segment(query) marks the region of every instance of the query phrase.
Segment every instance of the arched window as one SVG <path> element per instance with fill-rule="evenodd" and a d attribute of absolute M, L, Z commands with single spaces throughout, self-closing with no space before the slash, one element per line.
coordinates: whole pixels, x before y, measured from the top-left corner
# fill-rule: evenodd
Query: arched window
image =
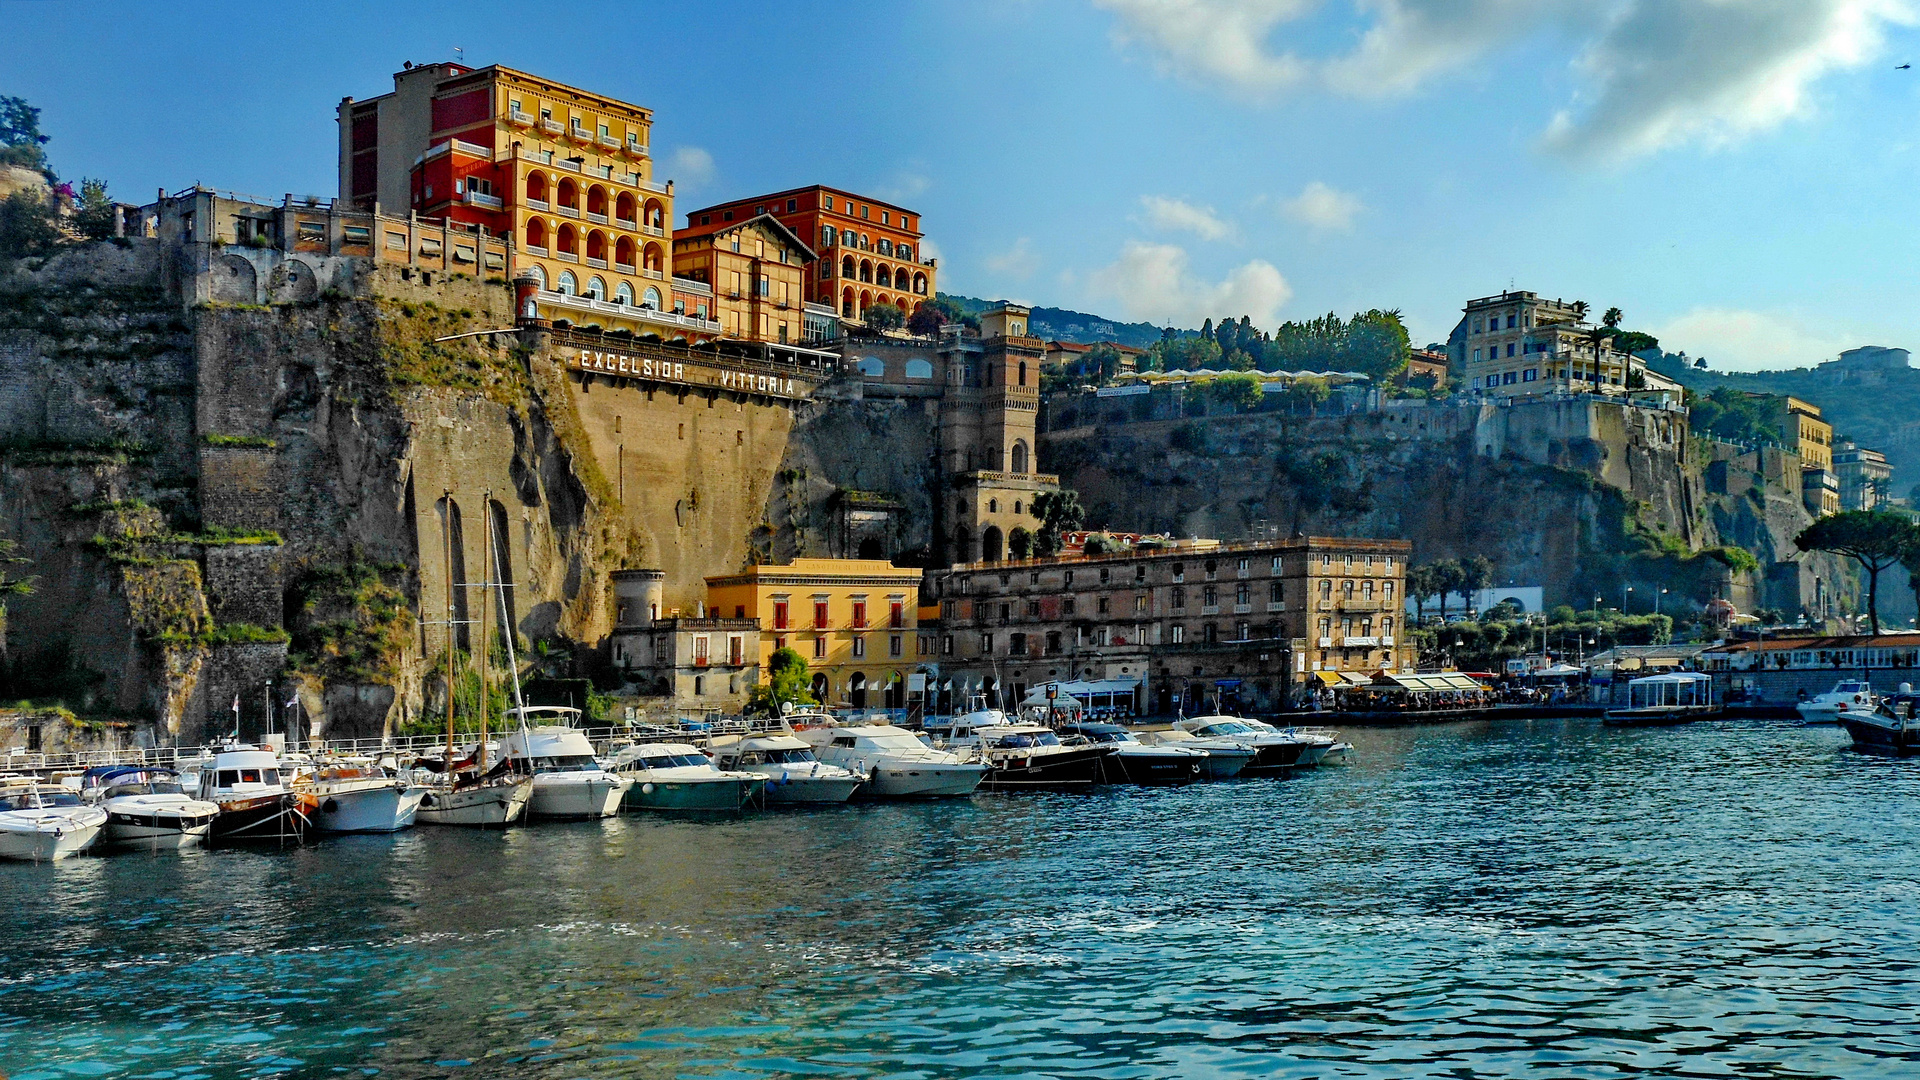
<path fill-rule="evenodd" d="M 544 174 L 536 171 L 528 174 L 526 181 L 526 198 L 532 201 L 545 202 L 547 198 L 548 188 L 547 180 Z"/>
<path fill-rule="evenodd" d="M 927 279 L 925 275 L 920 273 L 916 273 L 913 278 L 913 290 L 916 294 L 923 295 L 927 294 Z"/>
<path fill-rule="evenodd" d="M 545 248 L 547 244 L 547 225 L 543 219 L 535 217 L 529 219 L 526 225 L 526 242 L 529 247 Z"/>
<path fill-rule="evenodd" d="M 861 282 L 872 283 L 874 279 L 873 274 L 873 264 L 869 261 L 862 261 L 859 268 L 860 274 L 859 274 Z"/>
<path fill-rule="evenodd" d="M 649 286 L 645 291 L 642 303 L 643 307 L 657 310 L 661 309 L 661 295 L 657 288 Z"/>
<path fill-rule="evenodd" d="M 587 213 L 605 216 L 607 212 L 607 193 L 605 188 L 597 184 L 590 187 L 587 194 Z"/>
<path fill-rule="evenodd" d="M 885 375 L 885 363 L 880 358 L 870 356 L 859 359 L 857 366 L 863 376 L 876 377 L 881 377 Z"/>
<path fill-rule="evenodd" d="M 929 360 L 915 358 L 907 361 L 904 371 L 905 378 L 931 380 L 933 376 L 933 367 Z"/>
<path fill-rule="evenodd" d="M 597 300 L 605 300 L 607 293 L 605 282 L 601 277 L 596 275 L 590 278 L 586 290 L 586 295 Z"/>
<path fill-rule="evenodd" d="M 860 243 L 860 247 L 864 250 L 872 250 L 871 238 L 865 234 L 861 234 L 859 239 Z"/>
<path fill-rule="evenodd" d="M 891 256 L 893 253 L 893 246 L 889 239 L 882 237 L 877 246 L 877 248 L 880 254 Z"/>
<path fill-rule="evenodd" d="M 856 265 L 852 255 L 843 257 L 840 277 L 851 279 L 856 277 Z"/>
<path fill-rule="evenodd" d="M 990 526 L 982 532 L 982 558 L 987 561 L 1000 561 L 1003 556 L 1002 534 L 999 528 L 994 526 Z"/>
<path fill-rule="evenodd" d="M 1375 582 L 1370 579 L 1363 582 L 1362 593 L 1362 599 L 1371 601 L 1374 597 Z"/>
<path fill-rule="evenodd" d="M 631 306 L 633 302 L 633 292 L 630 282 L 621 281 L 616 289 L 614 298 L 617 303 L 627 306 Z"/>
<path fill-rule="evenodd" d="M 1351 578 L 1342 583 L 1342 595 L 1344 599 L 1351 600 L 1354 598 L 1355 590 L 1355 583 Z"/>
<path fill-rule="evenodd" d="M 574 181 L 569 178 L 562 177 L 558 185 L 557 196 L 557 205 L 578 209 L 578 188 Z"/>
<path fill-rule="evenodd" d="M 595 229 L 588 232 L 586 244 L 586 256 L 590 259 L 597 259 L 605 262 L 607 251 L 606 236 L 603 231 Z"/>
<path fill-rule="evenodd" d="M 1319 583 L 1319 590 L 1320 598 L 1324 600 L 1331 600 L 1332 590 L 1332 581 L 1323 579 Z"/>
<path fill-rule="evenodd" d="M 1016 440 L 1011 452 L 1011 473 L 1023 474 L 1028 472 L 1029 451 L 1027 446 L 1023 440 Z"/>
<path fill-rule="evenodd" d="M 573 226 L 564 223 L 558 228 L 556 248 L 558 251 L 570 254 L 577 254 L 577 233 Z"/>
<path fill-rule="evenodd" d="M 1393 635 L 1394 621 L 1393 617 L 1385 617 L 1381 620 L 1380 633 L 1383 638 L 1389 638 Z"/>
<path fill-rule="evenodd" d="M 653 228 L 661 228 L 664 223 L 664 210 L 663 205 L 658 199 L 648 199 L 643 209 L 643 224 Z"/>
<path fill-rule="evenodd" d="M 616 199 L 615 208 L 615 216 L 624 225 L 631 227 L 635 220 L 636 201 L 630 193 L 621 192 Z"/>
<path fill-rule="evenodd" d="M 577 282 L 572 272 L 563 270 L 560 275 L 558 281 L 557 291 L 565 295 L 575 295 L 577 291 Z"/>
<path fill-rule="evenodd" d="M 629 272 L 634 267 L 635 247 L 631 238 L 621 235 L 616 241 L 614 262 Z"/>
<path fill-rule="evenodd" d="M 661 272 L 663 264 L 662 247 L 656 243 L 648 243 L 643 253 L 643 269 L 657 273 Z"/>
<path fill-rule="evenodd" d="M 855 293 L 850 287 L 843 290 L 841 316 L 849 318 L 855 317 Z"/>

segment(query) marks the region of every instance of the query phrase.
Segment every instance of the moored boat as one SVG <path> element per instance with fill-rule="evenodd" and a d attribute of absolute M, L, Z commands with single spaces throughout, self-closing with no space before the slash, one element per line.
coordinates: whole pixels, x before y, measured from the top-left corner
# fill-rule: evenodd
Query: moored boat
<path fill-rule="evenodd" d="M 86 805 L 75 791 L 45 785 L 27 777 L 0 778 L 0 859 L 41 862 L 60 860 L 85 850 L 98 840 L 109 815 L 97 806 Z"/>
<path fill-rule="evenodd" d="M 1239 775 L 1256 759 L 1258 751 L 1250 745 L 1225 738 L 1204 738 L 1178 728 L 1143 731 L 1136 736 L 1140 742 L 1149 746 L 1165 746 L 1189 748 L 1203 751 L 1206 755 L 1201 765 L 1202 775 L 1209 780 L 1229 779 Z"/>
<path fill-rule="evenodd" d="M 214 820 L 207 839 L 215 843 L 301 843 L 309 839 L 317 803 L 312 794 L 292 791 L 284 784 L 280 764 L 275 754 L 251 745 L 234 743 L 221 748 L 200 770 L 199 799 L 217 804 L 221 810 Z"/>
<path fill-rule="evenodd" d="M 1843 711 L 1873 711 L 1876 697 L 1869 682 L 1859 679 L 1843 679 L 1838 681 L 1832 690 L 1797 704 L 1794 708 L 1804 722 L 1810 724 L 1837 723 Z"/>
<path fill-rule="evenodd" d="M 768 780 L 759 773 L 719 769 L 698 747 L 682 743 L 656 742 L 624 747 L 608 761 L 609 770 L 632 783 L 624 798 L 623 806 L 628 809 L 674 810 L 738 810 L 758 796 Z"/>
<path fill-rule="evenodd" d="M 1105 783 L 1126 783 L 1144 785 L 1174 785 L 1192 783 L 1204 775 L 1208 750 L 1174 744 L 1147 745 L 1119 725 L 1101 722 L 1084 722 L 1060 726 L 1058 733 L 1068 745 L 1078 738 L 1092 745 L 1109 746 L 1113 752 L 1100 760 L 1101 778 Z"/>
<path fill-rule="evenodd" d="M 767 804 L 840 803 L 847 802 L 865 780 L 865 775 L 819 760 L 808 744 L 791 734 L 773 733 L 748 737 L 714 746 L 715 760 L 722 768 L 759 774 L 766 778 L 762 796 Z"/>
<path fill-rule="evenodd" d="M 1313 744 L 1304 739 L 1282 733 L 1264 724 L 1257 725 L 1242 718 L 1223 715 L 1210 715 L 1183 719 L 1176 722 L 1175 727 L 1205 739 L 1221 739 L 1255 750 L 1255 759 L 1241 771 L 1245 776 L 1274 775 L 1302 765 L 1302 758 Z"/>
<path fill-rule="evenodd" d="M 1719 712 L 1712 699 L 1711 676 L 1700 672 L 1676 671 L 1631 680 L 1628 685 L 1629 702 L 1625 708 L 1608 709 L 1602 721 L 1609 726 L 1645 727 L 1678 725 L 1709 717 Z"/>
<path fill-rule="evenodd" d="M 388 774 L 377 765 L 325 764 L 294 782 L 293 790 L 310 794 L 317 802 L 314 826 L 324 833 L 383 833 L 400 831 L 413 826 L 419 808 L 429 788 Z"/>
<path fill-rule="evenodd" d="M 1837 718 L 1851 738 L 1855 749 L 1867 752 L 1900 756 L 1920 755 L 1920 718 L 1915 715 L 1920 702 L 1909 685 L 1902 683 L 1898 692 L 1878 701 L 1871 707 L 1860 706 L 1843 709 Z"/>
<path fill-rule="evenodd" d="M 563 706 L 525 706 L 508 710 L 508 715 L 522 726 L 503 741 L 502 752 L 511 772 L 532 778 L 532 789 L 526 812 L 527 818 L 586 819 L 615 816 L 633 781 L 606 771 L 595 757 L 586 736 L 571 726 L 580 710 Z"/>
<path fill-rule="evenodd" d="M 81 777 L 80 795 L 83 800 L 94 803 L 108 814 L 101 843 L 145 846 L 160 849 L 192 847 L 204 843 L 221 808 L 217 804 L 193 798 L 185 792 L 178 773 L 173 769 L 154 766 L 110 766 L 88 769 Z"/>
<path fill-rule="evenodd" d="M 837 724 L 823 717 L 824 723 L 796 731 L 796 736 L 811 745 L 821 760 L 866 776 L 868 781 L 856 792 L 862 798 L 914 798 L 959 797 L 969 795 L 980 786 L 989 769 L 983 761 L 970 761 L 950 752 L 936 749 L 913 732 L 890 724 Z M 788 720 L 798 726 L 802 717 L 795 715 Z"/>
<path fill-rule="evenodd" d="M 1102 761 L 1114 752 L 1114 747 L 1102 744 L 1065 746 L 1053 730 L 1041 724 L 1012 720 L 998 709 L 976 708 L 932 732 L 953 752 L 978 755 L 989 767 L 981 786 L 990 790 L 1006 790 L 1089 787 L 1102 779 Z"/>

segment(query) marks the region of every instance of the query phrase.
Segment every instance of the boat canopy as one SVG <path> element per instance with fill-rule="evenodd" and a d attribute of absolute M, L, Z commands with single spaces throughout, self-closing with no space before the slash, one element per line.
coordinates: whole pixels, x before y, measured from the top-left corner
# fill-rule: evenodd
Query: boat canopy
<path fill-rule="evenodd" d="M 1668 707 L 1694 707 L 1711 705 L 1711 675 L 1699 672 L 1671 672 L 1634 679 L 1628 683 L 1629 709 Z"/>

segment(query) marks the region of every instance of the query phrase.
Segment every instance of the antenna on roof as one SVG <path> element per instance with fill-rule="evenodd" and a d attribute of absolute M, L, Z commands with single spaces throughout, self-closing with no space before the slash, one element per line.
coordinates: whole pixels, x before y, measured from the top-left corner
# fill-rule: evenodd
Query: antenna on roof
<path fill-rule="evenodd" d="M 456 62 L 464 64 L 464 52 L 463 48 L 459 46 L 454 46 L 453 50 L 456 55 Z"/>

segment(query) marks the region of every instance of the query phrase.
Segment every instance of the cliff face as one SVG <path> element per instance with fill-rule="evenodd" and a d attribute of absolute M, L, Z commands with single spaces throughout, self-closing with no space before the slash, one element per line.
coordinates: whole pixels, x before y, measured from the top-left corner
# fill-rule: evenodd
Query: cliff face
<path fill-rule="evenodd" d="M 1829 556 L 1800 557 L 1790 540 L 1810 519 L 1780 492 L 1736 499 L 1708 494 L 1689 446 L 1683 415 L 1560 402 L 1531 413 L 1516 408 L 1408 406 L 1318 419 L 1267 412 L 1140 420 L 1165 410 L 1139 405 L 1107 408 L 1082 401 L 1049 403 L 1053 413 L 1100 419 L 1042 437 L 1042 465 L 1080 493 L 1093 526 L 1224 538 L 1307 533 L 1410 538 L 1418 561 L 1484 555 L 1494 563 L 1499 581 L 1544 586 L 1548 604 L 1589 605 L 1596 594 L 1617 596 L 1623 580 L 1639 589 L 1667 586 L 1697 602 L 1729 594 L 1742 610 L 1779 605 L 1792 611 L 1813 598 L 1813 576 L 1843 595 L 1852 572 Z M 1693 553 L 1727 543 L 1741 543 L 1762 560 L 1759 574 L 1738 573 Z"/>

